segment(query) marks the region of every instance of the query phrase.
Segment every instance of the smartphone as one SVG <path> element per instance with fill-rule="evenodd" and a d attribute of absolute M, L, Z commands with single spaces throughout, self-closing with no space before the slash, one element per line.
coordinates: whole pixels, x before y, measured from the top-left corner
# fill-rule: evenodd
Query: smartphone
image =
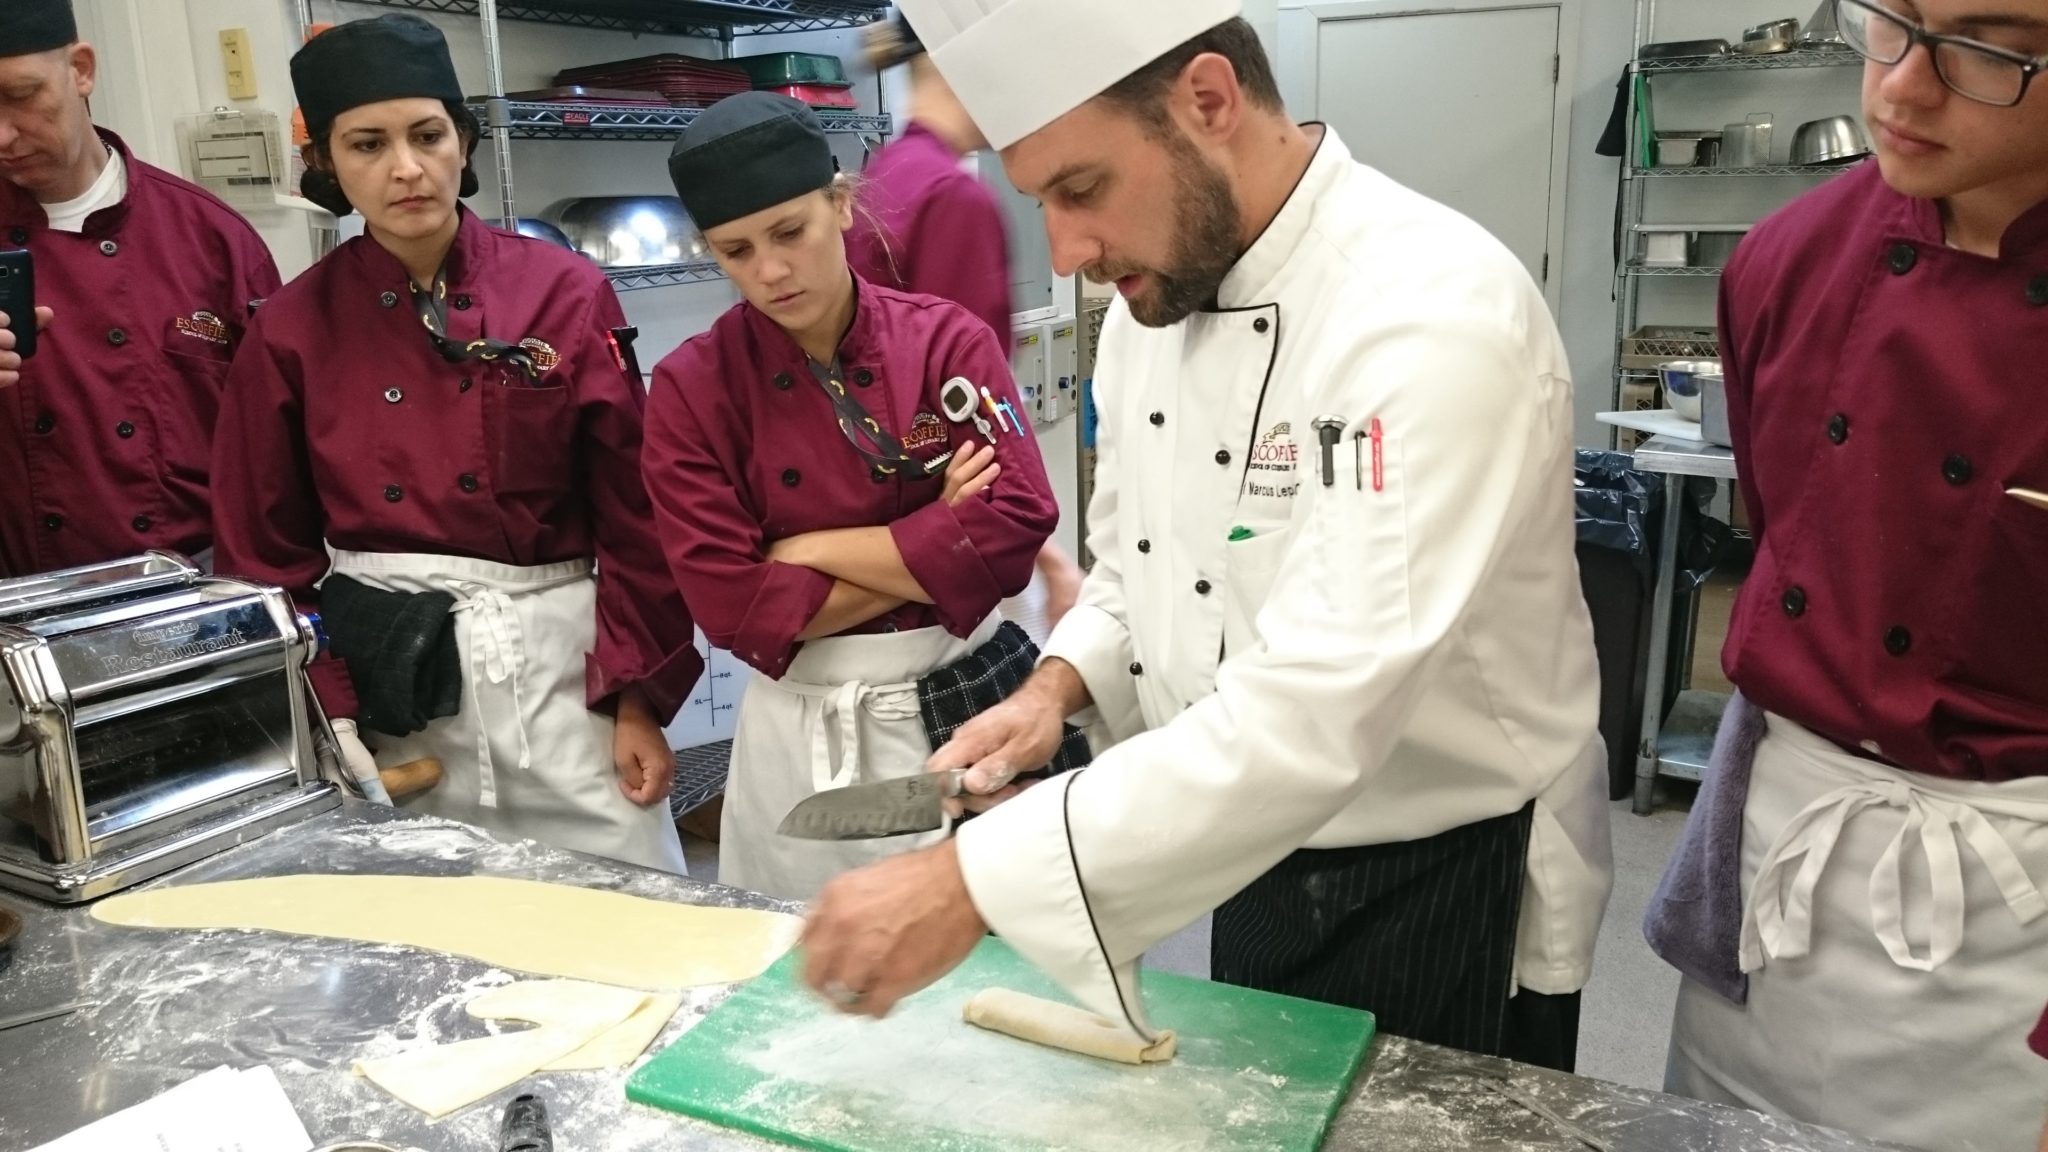
<path fill-rule="evenodd" d="M 32 255 L 26 248 L 0 252 L 0 312 L 8 317 L 8 326 L 16 335 L 15 351 L 25 359 L 35 355 L 37 343 L 37 329 L 33 261 Z"/>

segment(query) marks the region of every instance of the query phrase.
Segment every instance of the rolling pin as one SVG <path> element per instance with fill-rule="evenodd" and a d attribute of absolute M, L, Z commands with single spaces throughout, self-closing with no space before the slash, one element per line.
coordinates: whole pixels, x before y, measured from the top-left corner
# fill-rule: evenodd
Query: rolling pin
<path fill-rule="evenodd" d="M 404 764 L 378 770 L 378 776 L 393 802 L 429 791 L 440 783 L 443 773 L 442 763 L 436 758 L 423 758 Z"/>

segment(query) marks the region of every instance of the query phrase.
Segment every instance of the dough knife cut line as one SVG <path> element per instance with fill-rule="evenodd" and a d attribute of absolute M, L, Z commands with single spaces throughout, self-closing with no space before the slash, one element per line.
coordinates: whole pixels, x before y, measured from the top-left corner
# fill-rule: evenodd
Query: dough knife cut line
<path fill-rule="evenodd" d="M 77 1000 L 28 1011 L 0 1018 L 0 1033 L 14 1028 L 65 1016 L 84 1009 L 97 1006 L 97 1000 Z"/>
<path fill-rule="evenodd" d="M 798 839 L 828 841 L 859 841 L 942 829 L 946 820 L 944 801 L 962 795 L 967 770 L 953 770 L 940 773 L 920 773 L 908 777 L 847 786 L 808 796 L 792 808 L 777 828 L 780 835 Z"/>
<path fill-rule="evenodd" d="M 1481 1082 L 1485 1087 L 1548 1123 L 1592 1152 L 1616 1152 L 1613 1145 L 1561 1116 L 1528 1093 L 1505 1079 L 1485 1078 Z"/>

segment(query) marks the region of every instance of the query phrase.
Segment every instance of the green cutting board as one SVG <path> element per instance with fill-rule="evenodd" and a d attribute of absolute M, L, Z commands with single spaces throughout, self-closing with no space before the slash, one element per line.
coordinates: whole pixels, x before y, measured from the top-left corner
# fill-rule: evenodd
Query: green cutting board
<path fill-rule="evenodd" d="M 635 1101 L 821 1152 L 1247 1152 L 1315 1152 L 1350 1087 L 1375 1030 L 1368 1013 L 1162 973 L 1148 973 L 1143 982 L 1151 1022 L 1179 1033 L 1178 1056 L 1168 1064 L 1129 1066 L 1049 1049 L 968 1025 L 962 1019 L 962 1006 L 976 991 L 997 986 L 1047 998 L 1064 998 L 1046 977 L 1002 942 L 990 938 L 953 974 L 877 1021 L 834 1013 L 799 983 L 801 958 L 793 953 L 739 991 L 630 1079 L 627 1092 Z"/>

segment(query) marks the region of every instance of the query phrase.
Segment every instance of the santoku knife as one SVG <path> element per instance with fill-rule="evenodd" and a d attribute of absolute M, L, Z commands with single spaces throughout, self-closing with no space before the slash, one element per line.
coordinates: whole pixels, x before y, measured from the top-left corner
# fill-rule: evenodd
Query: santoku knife
<path fill-rule="evenodd" d="M 833 841 L 857 841 L 938 830 L 945 826 L 944 800 L 961 795 L 966 770 L 952 770 L 839 788 L 813 795 L 792 808 L 780 825 L 779 834 L 799 839 Z"/>

